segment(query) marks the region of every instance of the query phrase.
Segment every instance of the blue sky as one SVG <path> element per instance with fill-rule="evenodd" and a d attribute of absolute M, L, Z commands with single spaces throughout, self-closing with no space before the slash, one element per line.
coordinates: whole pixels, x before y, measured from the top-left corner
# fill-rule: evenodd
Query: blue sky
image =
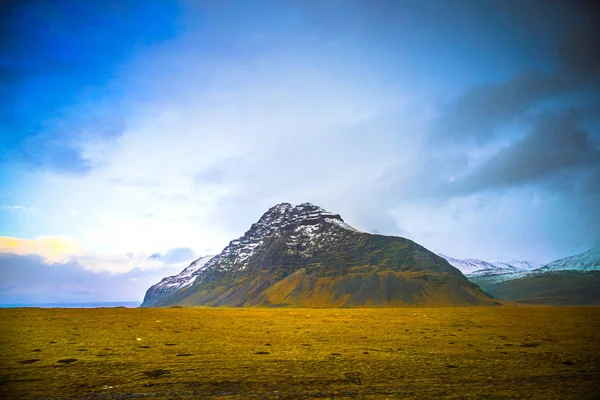
<path fill-rule="evenodd" d="M 593 2 L 556 2 L 339 0 L 277 1 L 54 1 L 2 2 L 0 16 L 0 230 L 11 269 L 21 260 L 31 268 L 81 268 L 81 290 L 60 300 L 136 300 L 143 294 L 142 283 L 133 292 L 122 277 L 134 270 L 139 283 L 181 268 L 196 256 L 217 253 L 232 239 L 241 235 L 267 208 L 278 202 L 311 202 L 342 215 L 347 222 L 362 230 L 409 237 L 434 251 L 454 256 L 506 261 L 524 259 L 545 262 L 585 250 L 600 239 L 599 37 Z M 99 274 L 116 279 L 123 291 L 104 292 L 92 283 Z M 19 284 L 6 283 L 0 302 L 23 297 Z M 168 254 L 183 248 L 184 258 L 150 258 L 152 254 Z"/>

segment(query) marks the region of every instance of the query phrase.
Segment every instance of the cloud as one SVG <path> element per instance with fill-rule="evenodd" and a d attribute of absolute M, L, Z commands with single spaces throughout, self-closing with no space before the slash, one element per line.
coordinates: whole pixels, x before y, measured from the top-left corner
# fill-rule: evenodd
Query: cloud
<path fill-rule="evenodd" d="M 579 14 L 574 25 L 550 41 L 552 64 L 546 64 L 545 68 L 522 68 L 505 79 L 473 84 L 454 99 L 442 105 L 424 133 L 426 141 L 413 147 L 411 151 L 420 155 L 411 161 L 400 161 L 379 177 L 377 195 L 382 209 L 390 209 L 398 228 L 414 239 L 444 251 L 469 257 L 472 248 L 497 258 L 504 253 L 519 252 L 528 246 L 516 238 L 515 229 L 527 231 L 518 220 L 508 215 L 544 215 L 536 219 L 528 234 L 536 243 L 547 243 L 547 248 L 530 249 L 531 254 L 551 258 L 582 251 L 600 237 L 600 216 L 597 205 L 600 201 L 600 116 L 597 99 L 600 92 L 600 32 L 589 16 Z M 501 204 L 510 204 L 513 210 L 502 208 Z M 449 239 L 459 234 L 464 240 Z M 565 232 L 567 224 L 575 231 Z M 492 243 L 497 253 L 485 243 Z M 512 230 L 508 221 L 516 226 Z"/>
<path fill-rule="evenodd" d="M 37 255 L 49 260 L 56 261 L 65 260 L 75 254 L 81 253 L 82 247 L 70 238 L 57 236 L 41 236 L 34 240 L 30 240 L 10 237 L 0 237 L 0 253 L 9 252 L 20 255 L 28 255 L 32 254 Z"/>
<path fill-rule="evenodd" d="M 436 252 L 451 252 L 460 258 L 473 258 L 472 253 L 477 252 L 476 258 L 487 260 L 506 260 L 510 258 L 546 262 L 587 250 L 600 235 L 600 218 L 596 217 L 600 197 L 598 193 L 585 197 L 548 189 L 544 187 L 529 186 L 446 198 L 441 201 L 422 200 L 406 201 L 397 204 L 391 212 L 396 222 L 409 238 Z"/>
<path fill-rule="evenodd" d="M 43 213 L 28 213 L 29 238 L 45 231 L 79 239 L 86 246 L 71 259 L 88 269 L 121 272 L 137 266 L 147 270 L 192 254 L 218 253 L 229 240 L 241 235 L 274 203 L 311 201 L 341 215 L 352 225 L 367 231 L 408 236 L 439 252 L 476 257 L 497 245 L 497 253 L 514 259 L 525 245 L 513 240 L 515 225 L 542 207 L 544 216 L 528 229 L 530 256 L 547 248 L 564 255 L 586 245 L 582 235 L 600 235 L 593 200 L 598 198 L 597 126 L 592 115 L 570 117 L 562 111 L 588 109 L 597 91 L 595 38 L 582 18 L 548 5 L 542 18 L 538 6 L 472 2 L 476 7 L 435 6 L 418 2 L 352 2 L 341 8 L 334 2 L 266 2 L 232 7 L 230 2 L 182 2 L 183 9 L 195 9 L 180 20 L 183 32 L 175 38 L 129 34 L 136 22 L 118 11 L 88 10 L 80 21 L 70 18 L 58 37 L 36 39 L 45 25 L 19 38 L 9 54 L 15 61 L 31 48 L 35 65 L 10 65 L 18 75 L 17 84 L 34 76 L 40 81 L 33 97 L 23 90 L 29 109 L 43 112 L 24 115 L 12 111 L 16 135 L 0 136 L 8 165 L 23 163 L 29 168 L 21 186 L 11 182 L 2 203 L 25 204 L 32 198 Z M 83 30 L 90 38 L 68 33 L 95 20 L 103 27 L 114 18 L 120 22 L 115 30 Z M 70 54 L 82 54 L 75 69 L 68 69 Z M 36 66 L 59 56 L 45 74 Z M 72 260 L 59 253 L 52 261 L 66 264 Z M 98 32 L 107 32 L 107 43 L 98 43 Z M 568 215 L 572 232 L 562 231 Z"/>
<path fill-rule="evenodd" d="M 25 147 L 22 151 L 20 160 L 35 168 L 41 168 L 58 172 L 77 175 L 80 174 L 84 175 L 90 172 L 92 167 L 87 160 L 85 160 L 76 148 L 62 143 L 58 144 L 57 143 L 40 141 L 37 137 L 29 137 L 27 141 L 31 144 Z M 32 144 L 38 142 L 36 146 Z"/>
<path fill-rule="evenodd" d="M 573 176 L 600 170 L 600 148 L 587 131 L 581 128 L 575 111 L 546 115 L 540 118 L 536 127 L 530 134 L 499 151 L 489 159 L 477 166 L 473 172 L 454 184 L 449 185 L 450 192 L 454 186 L 458 192 L 473 193 L 496 188 L 506 188 L 528 184 L 539 184 L 552 177 L 566 173 L 566 179 L 573 179 Z"/>
<path fill-rule="evenodd" d="M 38 211 L 40 210 L 34 207 L 29 207 L 17 205 L 0 205 L 0 209 L 9 211 L 26 212 L 33 212 Z"/>
<path fill-rule="evenodd" d="M 554 94 L 558 93 L 565 88 L 564 83 L 544 73 L 536 71 L 520 72 L 507 81 L 475 85 L 445 107 L 436 123 L 435 132 L 435 140 L 454 143 L 464 140 L 474 139 L 479 143 L 486 143 L 496 138 L 498 125 L 513 121 L 517 118 L 543 100 Z"/>
<path fill-rule="evenodd" d="M 144 188 L 147 189 L 161 186 L 160 182 L 150 178 L 124 179 L 126 178 L 113 178 L 108 181 L 110 182 L 119 185 Z"/>
<path fill-rule="evenodd" d="M 176 248 L 167 250 L 164 254 L 156 253 L 152 254 L 149 258 L 153 260 L 161 261 L 167 264 L 174 264 L 184 262 L 188 263 L 198 258 L 198 257 L 192 249 L 187 247 L 185 248 Z"/>
<path fill-rule="evenodd" d="M 588 20 L 574 28 L 567 31 L 561 43 L 558 51 L 558 55 L 560 62 L 558 73 L 568 75 L 582 82 L 592 82 L 598 85 L 600 78 L 600 26 L 598 26 L 596 18 L 598 17 L 600 10 L 597 3 L 592 2 L 588 2 L 586 11 Z"/>
<path fill-rule="evenodd" d="M 556 46 L 554 57 L 557 64 L 553 72 L 532 69 L 519 71 L 507 80 L 498 82 L 479 83 L 471 87 L 444 107 L 435 124 L 432 137 L 433 141 L 443 141 L 445 145 L 465 141 L 473 141 L 478 144 L 490 143 L 500 135 L 499 128 L 508 124 L 523 122 L 528 112 L 535 112 L 551 99 L 560 99 L 581 91 L 591 93 L 597 92 L 600 88 L 600 27 L 593 21 L 583 20 L 575 28 L 566 30 Z"/>
<path fill-rule="evenodd" d="M 106 272 L 94 272 L 87 269 L 76 259 L 66 262 L 55 262 L 49 261 L 37 255 L 24 255 L 0 252 L 0 303 L 44 303 L 67 302 L 94 302 L 114 300 L 125 301 L 141 301 L 148 287 L 157 282 L 165 276 L 180 272 L 177 268 L 167 267 L 151 270 L 136 268 L 126 272 L 114 274 Z"/>
<path fill-rule="evenodd" d="M 181 270 L 198 257 L 191 248 L 171 248 L 162 253 L 155 253 L 149 256 L 143 253 L 104 253 L 86 251 L 80 243 L 68 237 L 42 236 L 33 240 L 5 237 L 0 237 L 0 254 L 7 253 L 18 255 L 40 257 L 48 263 L 75 263 L 79 266 L 93 272 L 122 273 L 136 269 L 147 270 L 156 270 L 167 267 Z"/>
<path fill-rule="evenodd" d="M 578 99 L 577 106 L 569 109 L 564 107 L 535 114 L 510 134 L 504 134 L 486 144 L 472 145 L 450 148 L 440 143 L 423 147 L 416 151 L 420 155 L 411 163 L 401 163 L 389 169 L 380 178 L 378 201 L 382 209 L 390 209 L 398 230 L 406 236 L 435 250 L 454 254 L 460 257 L 470 257 L 475 248 L 479 258 L 502 259 L 509 253 L 514 258 L 529 258 L 543 262 L 584 251 L 600 237 L 600 215 L 597 208 L 600 203 L 600 135 L 597 105 L 588 103 L 585 99 Z"/>
<path fill-rule="evenodd" d="M 224 182 L 226 177 L 226 171 L 221 167 L 211 167 L 197 173 L 194 177 L 194 183 L 198 185 L 211 184 L 220 184 Z"/>
<path fill-rule="evenodd" d="M 147 289 L 166 276 L 177 274 L 198 257 L 190 248 L 174 248 L 147 256 L 143 254 L 102 254 L 86 252 L 77 242 L 65 237 L 40 237 L 34 240 L 0 237 L 0 303 L 84 302 L 91 302 L 115 300 L 141 301 Z"/>

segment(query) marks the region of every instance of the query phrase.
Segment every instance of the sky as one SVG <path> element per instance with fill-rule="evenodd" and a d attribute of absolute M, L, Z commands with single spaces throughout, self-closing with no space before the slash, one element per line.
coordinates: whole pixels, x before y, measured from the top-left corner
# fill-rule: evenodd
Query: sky
<path fill-rule="evenodd" d="M 146 289 L 162 277 L 179 272 L 199 255 L 218 254 L 229 241 L 242 235 L 269 207 L 281 202 L 310 202 L 341 215 L 348 224 L 367 232 L 406 237 L 437 253 L 493 261 L 529 260 L 542 263 L 584 251 L 600 240 L 600 35 L 594 1 L 370 0 L 211 1 L 107 0 L 9 0 L 0 3 L 0 302 L 57 302 L 141 300 Z"/>

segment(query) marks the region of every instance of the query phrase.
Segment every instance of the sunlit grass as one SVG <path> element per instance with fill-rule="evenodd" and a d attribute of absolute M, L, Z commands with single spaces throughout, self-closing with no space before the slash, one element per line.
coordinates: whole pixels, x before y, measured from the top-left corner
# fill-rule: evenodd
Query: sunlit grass
<path fill-rule="evenodd" d="M 144 395 L 161 398 L 185 397 L 284 398 L 352 397 L 365 398 L 510 398 L 514 397 L 547 399 L 593 398 L 600 388 L 600 308 L 505 307 L 441 309 L 231 309 L 226 308 L 162 309 L 0 309 L 1 354 L 0 398 L 31 398 L 80 397 L 93 394 L 93 398 L 125 398 Z"/>

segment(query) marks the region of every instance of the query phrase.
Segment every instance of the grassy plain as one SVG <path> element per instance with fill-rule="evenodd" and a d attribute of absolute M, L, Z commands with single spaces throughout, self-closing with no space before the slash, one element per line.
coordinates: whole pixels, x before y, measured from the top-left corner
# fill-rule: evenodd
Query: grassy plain
<path fill-rule="evenodd" d="M 559 399 L 591 399 L 600 397 L 600 307 L 565 308 L 553 307 L 505 307 L 370 309 L 302 309 L 226 308 L 114 309 L 0 309 L 0 398 L 75 398 L 98 399 L 143 398 L 349 398 L 372 399 L 378 398 Z"/>

